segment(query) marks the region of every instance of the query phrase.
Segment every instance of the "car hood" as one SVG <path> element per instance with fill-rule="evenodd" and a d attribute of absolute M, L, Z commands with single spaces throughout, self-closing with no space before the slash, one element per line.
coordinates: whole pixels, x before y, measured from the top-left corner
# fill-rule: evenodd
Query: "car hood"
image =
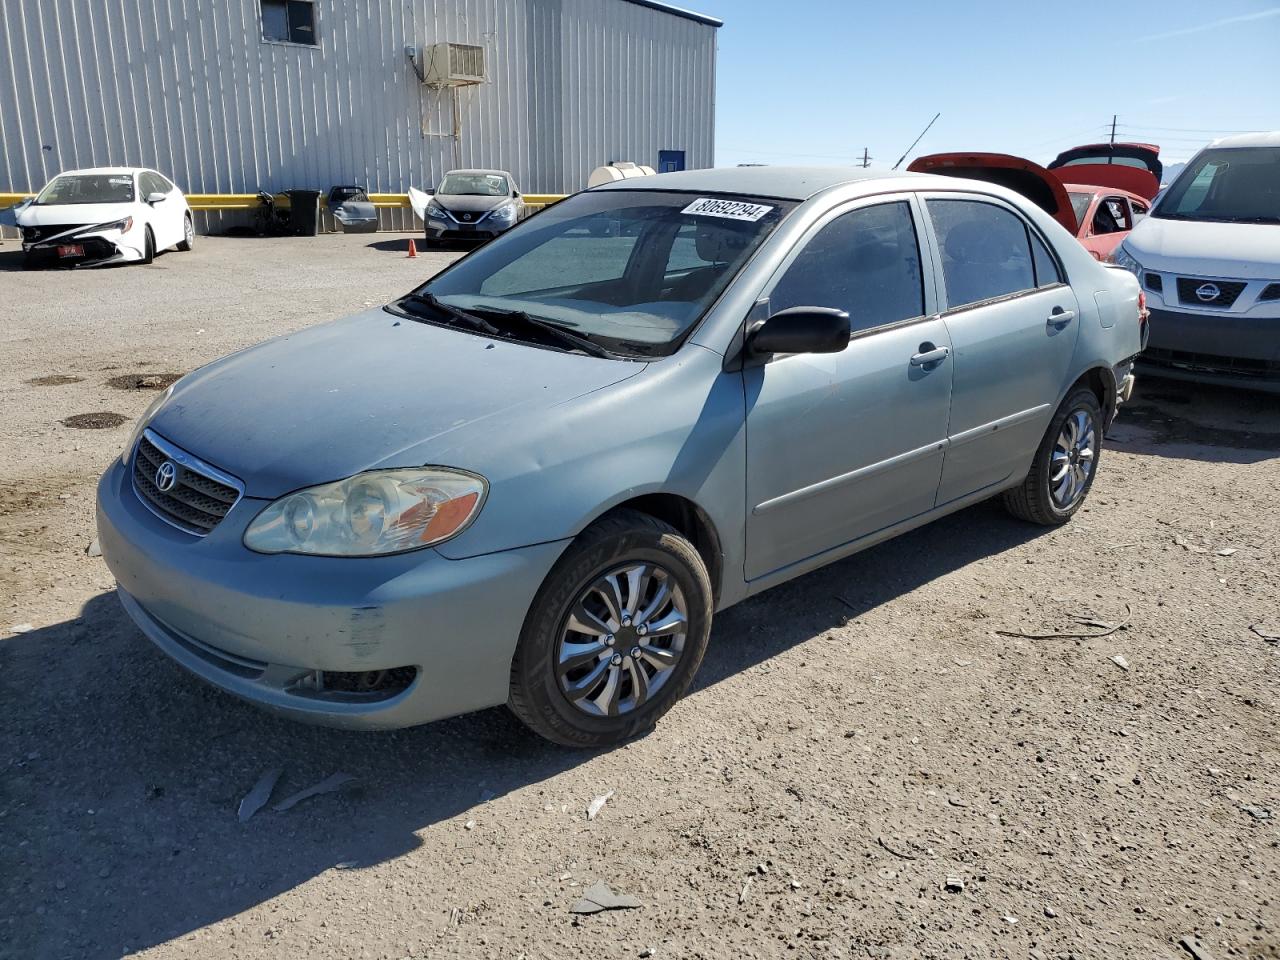
<path fill-rule="evenodd" d="M 111 203 L 109 204 L 91 204 L 29 205 L 17 212 L 16 219 L 19 226 L 76 225 L 105 223 L 131 215 L 134 211 L 135 203 Z"/>
<path fill-rule="evenodd" d="M 1246 279 L 1280 279 L 1280 224 L 1224 223 L 1166 219 L 1149 215 L 1135 227 L 1125 242 L 1125 249 L 1147 269 L 1183 275 Z"/>
<path fill-rule="evenodd" d="M 645 363 L 591 357 L 522 345 L 400 318 L 379 309 L 275 339 L 214 362 L 183 378 L 149 426 L 163 437 L 242 480 L 250 497 L 273 498 L 305 486 L 346 478 L 364 470 L 432 463 L 466 468 L 465 431 L 483 423 L 482 429 L 506 428 L 518 436 L 520 420 L 546 417 L 548 408 L 631 377 L 645 368 Z"/>
<path fill-rule="evenodd" d="M 506 195 L 496 196 L 463 195 L 454 195 L 437 193 L 432 197 L 436 202 L 447 210 L 461 212 L 482 212 L 490 210 L 502 205 L 513 198 Z"/>
<path fill-rule="evenodd" d="M 963 153 L 956 152 L 929 155 L 917 158 L 907 167 L 908 171 L 978 180 L 993 183 L 1011 189 L 1032 201 L 1052 216 L 1074 236 L 1080 230 L 1072 205 L 1062 182 L 1051 172 L 1029 160 L 1011 155 L 992 153 Z"/>

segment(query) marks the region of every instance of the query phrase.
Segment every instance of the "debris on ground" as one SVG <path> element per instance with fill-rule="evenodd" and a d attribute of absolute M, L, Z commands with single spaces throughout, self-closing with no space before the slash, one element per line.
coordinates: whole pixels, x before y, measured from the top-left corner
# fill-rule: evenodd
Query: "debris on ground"
<path fill-rule="evenodd" d="M 1238 552 L 1237 548 L 1222 548 L 1214 552 L 1218 557 L 1229 557 Z"/>
<path fill-rule="evenodd" d="M 609 799 L 614 795 L 614 791 L 611 790 L 606 793 L 595 798 L 591 801 L 587 808 L 587 820 L 594 820 L 604 807 Z"/>
<path fill-rule="evenodd" d="M 476 823 L 475 819 L 470 819 L 465 822 L 464 827 L 465 830 L 470 831 L 474 830 Z"/>
<path fill-rule="evenodd" d="M 258 811 L 267 804 L 278 780 L 282 773 L 282 768 L 275 767 L 267 770 L 263 773 L 248 794 L 241 800 L 238 811 L 238 818 L 241 823 L 246 822 Z"/>
<path fill-rule="evenodd" d="M 607 910 L 640 908 L 643 904 L 636 898 L 629 895 L 615 893 L 602 881 L 597 881 L 584 891 L 584 896 L 569 909 L 574 914 L 590 914 Z"/>
<path fill-rule="evenodd" d="M 749 876 L 743 881 L 738 898 L 738 903 L 741 905 L 746 903 L 749 896 L 750 890 L 753 884 L 754 878 Z"/>
<path fill-rule="evenodd" d="M 9 628 L 11 633 L 16 634 L 22 634 L 31 632 L 35 629 L 33 625 L 29 623 L 21 623 L 13 625 Z"/>
<path fill-rule="evenodd" d="M 1195 553 L 1204 554 L 1209 552 L 1206 548 L 1200 547 L 1190 543 L 1184 538 L 1180 536 L 1175 536 L 1173 542 L 1177 545 L 1183 547 L 1184 550 Z"/>
<path fill-rule="evenodd" d="M 102 555 L 100 545 L 98 539 L 94 538 L 88 545 L 85 550 L 85 554 L 90 557 L 99 557 Z"/>
<path fill-rule="evenodd" d="M 902 850 L 897 849 L 892 845 L 882 836 L 877 838 L 877 842 L 881 847 L 895 856 L 907 860 L 916 860 L 915 856 Z"/>
<path fill-rule="evenodd" d="M 1213 960 L 1212 956 L 1196 938 L 1191 936 L 1187 936 L 1179 939 L 1179 945 L 1185 949 L 1194 960 Z"/>
<path fill-rule="evenodd" d="M 121 425 L 129 419 L 115 412 L 103 411 L 77 414 L 66 417 L 60 421 L 64 426 L 75 429 L 110 429 Z"/>
<path fill-rule="evenodd" d="M 945 879 L 943 887 L 944 891 L 954 893 L 960 893 L 964 891 L 965 887 L 964 881 L 960 876 L 948 875 Z"/>
<path fill-rule="evenodd" d="M 1280 631 L 1263 628 L 1261 624 L 1252 624 L 1249 628 L 1253 633 L 1268 643 L 1280 643 Z"/>
<path fill-rule="evenodd" d="M 1035 633 L 1007 630 L 994 630 L 995 635 L 1027 639 L 1093 639 L 1108 636 L 1125 628 L 1130 624 L 1133 610 L 1127 602 L 1125 619 L 1117 623 L 1076 616 L 1069 618 L 1083 625 L 1099 628 L 1096 632 L 1053 632 Z"/>
<path fill-rule="evenodd" d="M 1130 670 L 1130 665 L 1126 658 L 1122 655 L 1118 654 L 1109 658 L 1111 662 L 1112 662 L 1126 672 Z"/>
<path fill-rule="evenodd" d="M 1240 809 L 1255 819 L 1260 821 L 1264 821 L 1272 819 L 1272 812 L 1268 809 L 1248 804 L 1241 804 Z"/>
<path fill-rule="evenodd" d="M 312 786 L 296 793 L 273 807 L 275 812 L 283 812 L 303 801 L 317 795 L 333 792 L 338 790 L 349 783 L 354 782 L 356 778 L 345 773 L 339 772 Z"/>

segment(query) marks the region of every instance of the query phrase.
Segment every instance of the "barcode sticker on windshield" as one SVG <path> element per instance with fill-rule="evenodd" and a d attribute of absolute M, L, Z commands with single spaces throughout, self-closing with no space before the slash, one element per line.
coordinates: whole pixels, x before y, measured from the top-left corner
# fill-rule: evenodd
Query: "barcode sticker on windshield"
<path fill-rule="evenodd" d="M 700 198 L 682 210 L 683 214 L 718 217 L 751 222 L 757 221 L 775 208 L 770 206 L 737 201 L 709 198 Z"/>

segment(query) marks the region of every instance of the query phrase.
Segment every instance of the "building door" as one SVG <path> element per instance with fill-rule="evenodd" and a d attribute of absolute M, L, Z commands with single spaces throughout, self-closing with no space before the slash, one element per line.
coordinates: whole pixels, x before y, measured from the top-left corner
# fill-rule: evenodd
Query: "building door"
<path fill-rule="evenodd" d="M 665 173 L 685 170 L 685 151 L 669 150 L 660 150 L 658 158 L 658 173 Z"/>

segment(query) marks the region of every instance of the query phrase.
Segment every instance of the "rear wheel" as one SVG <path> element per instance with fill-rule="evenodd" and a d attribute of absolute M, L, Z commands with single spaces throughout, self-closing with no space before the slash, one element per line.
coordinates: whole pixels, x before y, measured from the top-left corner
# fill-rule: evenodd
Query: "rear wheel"
<path fill-rule="evenodd" d="M 551 571 L 530 608 L 512 664 L 508 704 L 517 717 L 541 736 L 563 745 L 591 748 L 615 744 L 648 731 L 688 688 L 702 660 L 708 640 L 713 609 L 711 585 L 704 562 L 691 543 L 669 525 L 636 511 L 620 510 L 584 531 Z"/>
<path fill-rule="evenodd" d="M 151 228 L 149 225 L 145 227 L 144 248 L 142 263 L 146 264 L 150 264 L 154 261 L 155 255 L 155 245 L 154 236 Z"/>
<path fill-rule="evenodd" d="M 177 250 L 185 252 L 189 252 L 193 250 L 195 239 L 195 234 L 191 216 L 189 214 L 184 217 L 184 239 L 177 244 Z"/>
<path fill-rule="evenodd" d="M 1103 417 L 1097 396 L 1088 388 L 1078 387 L 1067 396 L 1051 421 L 1027 476 L 1021 485 L 1003 495 L 1005 506 L 1013 515 L 1033 523 L 1052 526 L 1064 523 L 1081 507 L 1094 481 L 1100 456 L 1103 430 Z"/>

